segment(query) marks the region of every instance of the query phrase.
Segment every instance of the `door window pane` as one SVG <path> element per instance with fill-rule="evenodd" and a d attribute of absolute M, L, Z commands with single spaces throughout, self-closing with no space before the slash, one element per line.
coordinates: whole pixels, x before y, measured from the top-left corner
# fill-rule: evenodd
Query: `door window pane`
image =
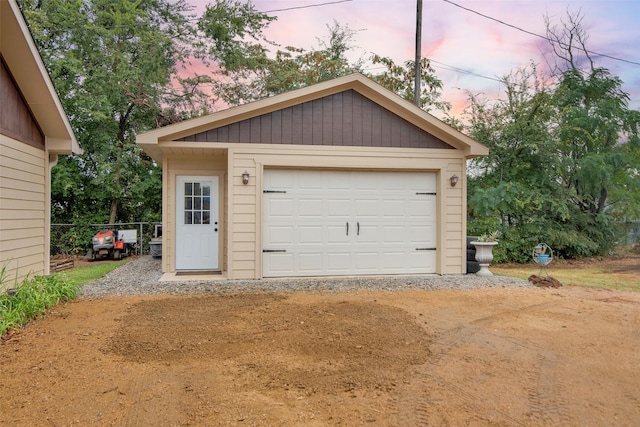
<path fill-rule="evenodd" d="M 192 183 L 185 183 L 184 212 L 185 214 L 184 219 L 186 224 L 211 224 L 211 187 L 209 183 L 200 183 L 194 182 Z"/>

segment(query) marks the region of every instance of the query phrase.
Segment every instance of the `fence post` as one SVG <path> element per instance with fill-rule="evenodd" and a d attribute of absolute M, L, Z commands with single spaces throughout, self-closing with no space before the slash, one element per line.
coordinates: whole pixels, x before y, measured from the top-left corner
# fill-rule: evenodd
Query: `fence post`
<path fill-rule="evenodd" d="M 140 231 L 139 235 L 140 243 L 138 253 L 138 255 L 142 255 L 143 253 L 143 223 L 139 223 Z"/>

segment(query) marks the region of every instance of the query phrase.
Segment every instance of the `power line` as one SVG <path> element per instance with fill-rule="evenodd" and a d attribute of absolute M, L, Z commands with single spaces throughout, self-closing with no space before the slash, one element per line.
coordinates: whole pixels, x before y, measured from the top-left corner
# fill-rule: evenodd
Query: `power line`
<path fill-rule="evenodd" d="M 275 12 L 288 11 L 298 9 L 303 9 L 323 6 L 344 3 L 354 1 L 352 0 L 336 0 L 338 1 L 333 1 L 321 3 L 299 6 L 290 7 L 286 8 L 269 10 L 261 12 L 262 13 L 270 13 Z"/>
<path fill-rule="evenodd" d="M 529 31 L 517 26 L 507 23 L 503 21 L 481 13 L 472 9 L 462 6 L 449 0 L 442 0 L 445 2 L 462 9 L 478 15 L 487 19 L 497 22 L 501 24 L 533 36 L 543 39 L 552 43 L 556 43 L 557 42 L 545 36 Z M 623 62 L 635 65 L 640 65 L 640 62 L 637 62 L 620 58 L 605 54 L 592 51 L 586 49 L 580 48 L 580 49 L 589 54 L 608 58 L 614 60 Z"/>
<path fill-rule="evenodd" d="M 442 67 L 451 71 L 458 72 L 458 73 L 471 75 L 482 78 L 495 81 L 500 83 L 504 82 L 497 78 L 478 74 L 469 70 L 464 69 L 460 68 L 447 64 L 441 62 L 430 58 L 427 59 L 433 63 L 438 64 Z"/>

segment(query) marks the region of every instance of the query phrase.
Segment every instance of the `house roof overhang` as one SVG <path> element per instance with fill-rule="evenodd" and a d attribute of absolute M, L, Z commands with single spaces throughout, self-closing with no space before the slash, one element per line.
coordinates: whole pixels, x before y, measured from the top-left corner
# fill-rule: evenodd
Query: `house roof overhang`
<path fill-rule="evenodd" d="M 0 0 L 0 51 L 12 74 L 25 100 L 46 138 L 48 151 L 52 154 L 78 154 L 82 152 L 49 74 L 38 51 L 29 29 L 15 0 Z"/>
<path fill-rule="evenodd" d="M 160 165 L 163 157 L 163 142 L 167 143 L 194 134 L 216 128 L 247 119 L 348 90 L 353 90 L 370 99 L 395 114 L 459 150 L 463 151 L 466 159 L 488 155 L 488 148 L 438 119 L 432 115 L 359 73 L 349 75 L 253 102 L 146 132 L 137 136 L 137 143 Z M 181 142 L 185 148 L 198 142 Z"/>

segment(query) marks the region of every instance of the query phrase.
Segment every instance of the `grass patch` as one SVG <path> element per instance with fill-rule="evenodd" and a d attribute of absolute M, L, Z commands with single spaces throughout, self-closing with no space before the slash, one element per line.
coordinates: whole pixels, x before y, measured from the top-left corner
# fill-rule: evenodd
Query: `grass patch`
<path fill-rule="evenodd" d="M 57 276 L 37 276 L 32 278 L 28 277 L 15 285 L 13 295 L 6 292 L 0 293 L 0 336 L 4 335 L 8 330 L 27 324 L 30 320 L 44 315 L 49 308 L 62 301 L 68 301 L 76 297 L 79 286 L 69 283 Z M 0 279 L 5 279 L 4 274 L 0 274 Z"/>
<path fill-rule="evenodd" d="M 80 266 L 68 271 L 45 276 L 28 277 L 14 284 L 15 293 L 11 295 L 3 290 L 0 294 L 0 337 L 11 329 L 26 325 L 29 321 L 45 314 L 48 309 L 60 302 L 70 301 L 76 297 L 81 285 L 99 279 L 109 272 L 122 265 L 129 259 L 116 262 L 104 263 L 96 263 L 86 266 Z M 6 266 L 0 269 L 0 289 L 6 287 Z"/>
<path fill-rule="evenodd" d="M 102 278 L 104 275 L 128 262 L 130 258 L 118 261 L 105 263 L 97 261 L 88 265 L 79 266 L 67 271 L 55 273 L 56 276 L 60 276 L 64 278 L 64 280 L 79 286 Z"/>
<path fill-rule="evenodd" d="M 627 274 L 613 273 L 605 268 L 597 267 L 582 267 L 570 268 L 565 267 L 558 269 L 554 269 L 552 265 L 545 273 L 557 279 L 564 285 L 572 285 L 585 287 L 618 290 L 623 290 L 640 291 L 640 281 L 637 275 L 633 274 Z M 499 264 L 495 264 L 490 267 L 491 271 L 497 275 L 521 278 L 526 280 L 531 274 L 541 275 L 539 265 L 501 266 Z M 546 275 L 543 270 L 542 275 Z"/>

